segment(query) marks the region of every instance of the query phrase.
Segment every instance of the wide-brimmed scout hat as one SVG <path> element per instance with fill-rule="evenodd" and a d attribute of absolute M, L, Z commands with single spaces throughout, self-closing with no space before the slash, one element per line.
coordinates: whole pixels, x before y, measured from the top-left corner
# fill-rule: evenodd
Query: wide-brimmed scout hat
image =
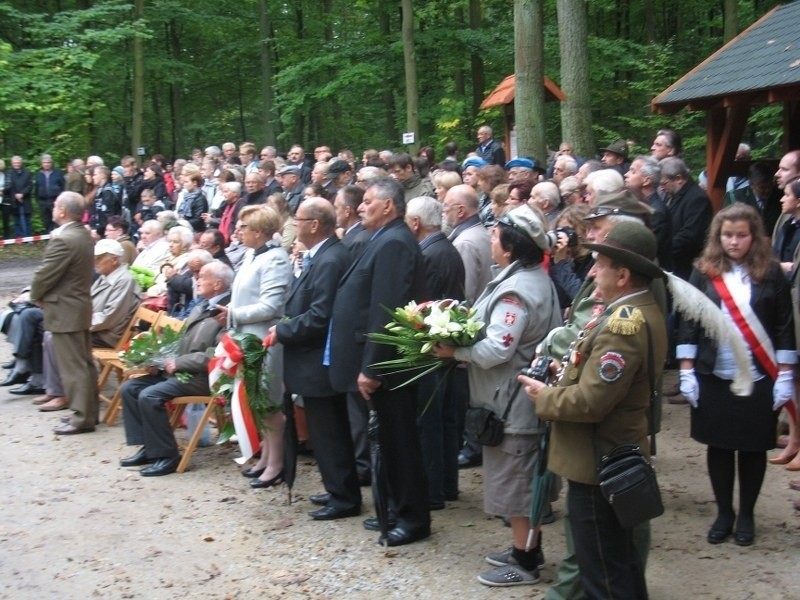
<path fill-rule="evenodd" d="M 599 149 L 602 152 L 609 152 L 617 155 L 627 159 L 629 151 L 626 141 L 622 139 L 618 139 L 611 143 L 607 147 Z"/>
<path fill-rule="evenodd" d="M 662 278 L 666 275 L 659 266 L 654 262 L 657 251 L 657 242 L 653 233 L 643 224 L 631 221 L 624 221 L 614 226 L 601 243 L 583 243 L 584 247 L 597 252 L 634 271 L 652 278 Z"/>
<path fill-rule="evenodd" d="M 591 212 L 583 219 L 588 220 L 611 215 L 624 215 L 644 218 L 653 213 L 653 209 L 648 205 L 640 201 L 629 190 L 623 190 L 618 192 L 599 194 L 593 206 Z"/>

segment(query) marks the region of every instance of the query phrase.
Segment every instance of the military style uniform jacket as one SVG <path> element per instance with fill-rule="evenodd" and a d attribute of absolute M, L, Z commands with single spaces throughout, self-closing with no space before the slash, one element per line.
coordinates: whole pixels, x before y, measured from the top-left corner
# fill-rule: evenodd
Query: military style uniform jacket
<path fill-rule="evenodd" d="M 650 386 L 648 374 L 648 324 L 652 337 L 654 380 L 658 382 L 667 350 L 667 336 L 664 316 L 650 292 L 645 290 L 625 297 L 611 304 L 602 317 L 588 324 L 583 334 L 573 346 L 558 386 L 541 390 L 536 401 L 537 416 L 542 420 L 553 421 L 550 441 L 549 468 L 570 480 L 591 485 L 598 485 L 596 466 L 600 457 L 618 445 L 625 443 L 637 443 L 647 455 L 647 415 L 650 403 Z M 596 450 L 593 439 L 596 434 Z"/>

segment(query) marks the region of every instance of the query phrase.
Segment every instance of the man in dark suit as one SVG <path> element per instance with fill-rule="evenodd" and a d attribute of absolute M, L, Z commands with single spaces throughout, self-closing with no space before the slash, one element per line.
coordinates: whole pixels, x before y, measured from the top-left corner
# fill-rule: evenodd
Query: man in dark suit
<path fill-rule="evenodd" d="M 748 185 L 730 191 L 724 196 L 723 207 L 730 205 L 738 201 L 754 207 L 763 218 L 766 234 L 770 235 L 773 231 L 776 223 L 781 215 L 781 207 L 780 200 L 782 195 L 776 184 L 771 168 L 766 163 L 756 162 L 751 165 L 748 171 Z"/>
<path fill-rule="evenodd" d="M 336 225 L 342 232 L 342 243 L 350 252 L 353 259 L 358 258 L 372 235 L 372 232 L 367 231 L 362 224 L 357 210 L 363 199 L 364 190 L 360 187 L 355 185 L 348 185 L 338 190 L 334 202 L 334 206 L 336 214 Z"/>
<path fill-rule="evenodd" d="M 705 244 L 706 236 L 713 214 L 711 203 L 704 191 L 691 179 L 688 168 L 682 159 L 675 157 L 669 157 L 661 160 L 661 186 L 668 195 L 667 204 L 671 217 L 672 250 L 671 255 L 673 272 L 683 279 L 688 280 L 693 267 L 693 262 L 701 252 Z"/>
<path fill-rule="evenodd" d="M 331 388 L 327 367 L 323 365 L 323 355 L 334 301 L 339 281 L 352 262 L 349 253 L 335 235 L 335 212 L 330 202 L 322 198 L 311 198 L 301 203 L 295 215 L 297 239 L 308 249 L 300 275 L 294 280 L 285 311 L 288 318 L 274 325 L 271 332 L 284 347 L 284 381 L 288 392 L 302 396 L 311 440 L 327 494 L 310 497 L 313 503 L 324 505 L 309 515 L 316 520 L 329 520 L 359 515 L 361 508 L 361 496 L 349 423 L 346 395 Z"/>
<path fill-rule="evenodd" d="M 337 191 L 333 206 L 335 210 L 337 228 L 341 230 L 342 234 L 341 240 L 343 245 L 349 252 L 352 260 L 356 260 L 361 254 L 373 233 L 363 227 L 357 210 L 363 199 L 364 189 L 356 185 L 347 185 Z M 353 439 L 357 467 L 360 481 L 364 484 L 369 485 L 371 474 L 369 446 L 366 434 L 368 415 L 366 404 L 357 391 L 348 394 L 348 409 L 351 434 Z"/>
<path fill-rule="evenodd" d="M 458 457 L 460 442 L 459 412 L 457 408 L 457 399 L 469 396 L 466 368 L 450 369 L 444 376 L 441 372 L 432 373 L 420 379 L 418 384 L 419 432 L 428 485 L 430 510 L 436 510 L 445 508 L 445 500 L 456 500 L 458 496 Z M 409 202 L 404 220 L 420 245 L 425 265 L 428 299 L 464 300 L 465 272 L 464 265 L 459 253 L 441 230 L 442 218 L 442 204 L 432 197 L 418 197 Z"/>
<path fill-rule="evenodd" d="M 404 222 L 405 206 L 403 186 L 391 179 L 382 178 L 374 181 L 366 190 L 359 212 L 364 227 L 374 233 L 362 254 L 342 278 L 336 296 L 325 355 L 333 388 L 341 392 L 357 392 L 374 406 L 380 426 L 378 436 L 381 445 L 390 494 L 390 508 L 397 520 L 384 541 L 390 546 L 406 544 L 428 537 L 430 533 L 430 518 L 422 457 L 416 430 L 416 404 L 413 391 L 408 387 L 391 390 L 402 381 L 396 376 L 389 376 L 371 365 L 398 357 L 394 347 L 372 341 L 366 334 L 381 331 L 390 319 L 384 308 L 404 306 L 412 300 L 421 301 L 425 296 L 425 278 L 423 256 L 416 241 Z"/>
<path fill-rule="evenodd" d="M 98 416 L 97 374 L 92 356 L 90 331 L 92 316 L 92 304 L 90 292 L 94 270 L 93 242 L 88 231 L 81 223 L 85 207 L 84 198 L 75 192 L 63 192 L 55 201 L 52 212 L 52 219 L 58 226 L 52 233 L 41 264 L 34 275 L 30 293 L 31 301 L 43 308 L 45 329 L 51 332 L 57 361 L 62 374 L 63 387 L 73 413 L 69 421 L 55 428 L 54 432 L 59 435 L 79 434 L 94 431 Z"/>
<path fill-rule="evenodd" d="M 44 233 L 49 233 L 53 228 L 53 224 L 51 216 L 55 200 L 65 189 L 66 182 L 63 173 L 58 169 L 53 167 L 53 160 L 50 154 L 43 154 L 41 157 L 41 170 L 36 174 L 35 178 L 36 194 L 44 227 Z"/>
<path fill-rule="evenodd" d="M 230 288 L 234 276 L 231 268 L 218 260 L 203 266 L 197 278 L 197 295 L 204 299 L 193 310 L 184 323 L 177 357 L 166 361 L 163 370 L 129 380 L 123 384 L 121 392 L 125 416 L 124 421 L 127 445 L 143 445 L 135 454 L 120 461 L 120 466 L 127 467 L 148 465 L 139 472 L 143 476 L 161 476 L 175 472 L 180 461 L 180 455 L 164 404 L 172 398 L 190 395 L 204 396 L 210 394 L 207 368 L 210 357 L 208 349 L 214 346 L 222 327 L 217 318 L 219 311 L 216 306 L 226 306 L 230 299 Z M 174 377 L 177 372 L 191 375 L 190 379 L 185 383 Z"/>

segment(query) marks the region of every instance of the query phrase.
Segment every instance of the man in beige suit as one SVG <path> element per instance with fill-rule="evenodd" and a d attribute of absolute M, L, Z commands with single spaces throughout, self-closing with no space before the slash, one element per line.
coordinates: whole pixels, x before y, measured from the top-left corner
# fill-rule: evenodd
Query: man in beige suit
<path fill-rule="evenodd" d="M 69 422 L 54 428 L 57 435 L 69 435 L 94 431 L 98 414 L 98 393 L 96 385 L 97 375 L 91 352 L 90 330 L 92 315 L 91 289 L 93 268 L 93 243 L 89 232 L 81 223 L 84 207 L 84 198 L 75 192 L 64 192 L 56 199 L 53 209 L 53 221 L 59 226 L 52 233 L 41 264 L 34 275 L 30 293 L 31 301 L 42 307 L 44 314 L 44 327 L 53 334 L 53 342 L 65 392 L 74 413 Z"/>

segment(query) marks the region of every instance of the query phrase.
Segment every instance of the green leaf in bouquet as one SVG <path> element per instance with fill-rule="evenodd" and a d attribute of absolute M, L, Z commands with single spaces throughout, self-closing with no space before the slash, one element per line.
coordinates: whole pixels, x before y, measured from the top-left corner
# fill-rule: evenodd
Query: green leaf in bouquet
<path fill-rule="evenodd" d="M 217 442 L 217 446 L 228 442 L 235 434 L 235 429 L 233 423 L 230 421 L 228 421 L 219 432 Z"/>

